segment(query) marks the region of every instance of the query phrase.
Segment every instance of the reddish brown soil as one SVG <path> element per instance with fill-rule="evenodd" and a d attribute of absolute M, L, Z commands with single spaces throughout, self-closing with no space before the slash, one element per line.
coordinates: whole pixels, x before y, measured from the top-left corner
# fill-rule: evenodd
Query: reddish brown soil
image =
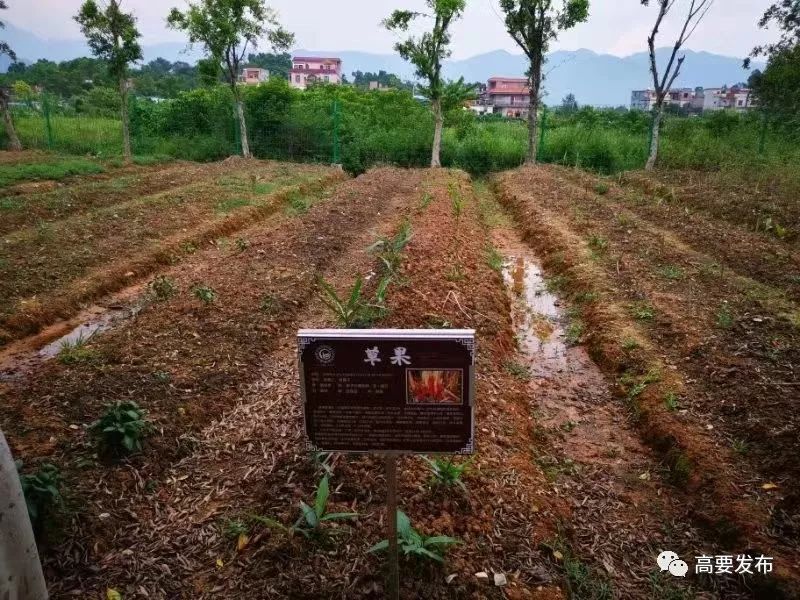
<path fill-rule="evenodd" d="M 0 258 L 0 343 L 31 333 L 59 318 L 70 318 L 83 303 L 132 284 L 160 266 L 172 264 L 194 251 L 199 244 L 227 235 L 275 212 L 294 194 L 317 191 L 342 177 L 335 169 L 300 165 L 291 166 L 259 161 L 228 161 L 216 165 L 203 167 L 188 184 L 154 196 L 136 197 L 120 204 L 91 211 L 38 227 L 19 230 L 6 237 Z"/>
<path fill-rule="evenodd" d="M 735 271 L 709 272 L 703 267 L 719 259 L 678 239 L 687 232 L 673 233 L 666 217 L 656 226 L 630 209 L 572 182 L 583 178 L 554 168 L 524 169 L 498 178 L 498 189 L 517 215 L 530 241 L 548 256 L 544 265 L 560 276 L 556 282 L 584 302 L 583 313 L 590 329 L 587 340 L 599 360 L 621 378 L 622 386 L 640 415 L 642 432 L 663 455 L 694 495 L 694 520 L 711 525 L 725 547 L 766 547 L 782 557 L 783 576 L 798 577 L 796 521 L 797 425 L 793 416 L 794 399 L 785 392 L 795 386 L 793 372 L 798 363 L 798 331 L 786 318 L 797 308 L 776 291 Z M 668 413 L 663 399 L 671 390 L 680 397 L 680 412 Z M 718 327 L 719 311 L 726 305 L 733 321 L 730 329 Z M 739 457 L 731 447 L 736 440 L 746 442 L 747 454 Z M 663 276 L 665 266 L 679 266 L 680 276 Z M 652 319 L 635 321 L 643 307 L 653 314 Z M 779 490 L 765 493 L 761 486 L 776 482 Z"/>

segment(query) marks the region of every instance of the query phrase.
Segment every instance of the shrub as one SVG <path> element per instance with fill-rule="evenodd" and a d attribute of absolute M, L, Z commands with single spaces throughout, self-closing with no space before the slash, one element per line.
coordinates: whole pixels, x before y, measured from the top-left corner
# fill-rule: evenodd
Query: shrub
<path fill-rule="evenodd" d="M 133 402 L 118 402 L 108 408 L 107 412 L 97 421 L 90 426 L 90 432 L 99 439 L 102 448 L 107 452 L 117 456 L 130 454 L 141 451 L 143 441 L 152 428 L 145 418 L 145 411 Z"/>
<path fill-rule="evenodd" d="M 62 503 L 62 497 L 60 491 L 62 480 L 60 470 L 52 464 L 43 464 L 35 473 L 27 474 L 20 474 L 20 481 L 31 522 L 36 527 L 40 526 L 43 520 L 58 506 Z M 22 469 L 22 463 L 17 461 L 17 470 Z"/>
<path fill-rule="evenodd" d="M 398 541 L 400 550 L 405 556 L 433 560 L 441 563 L 444 562 L 444 554 L 449 547 L 460 542 L 456 538 L 445 536 L 426 536 L 418 532 L 412 527 L 409 519 L 405 513 L 399 510 L 396 515 L 397 523 Z M 384 540 L 370 548 L 369 552 L 374 553 L 388 550 L 389 544 L 388 540 Z"/>

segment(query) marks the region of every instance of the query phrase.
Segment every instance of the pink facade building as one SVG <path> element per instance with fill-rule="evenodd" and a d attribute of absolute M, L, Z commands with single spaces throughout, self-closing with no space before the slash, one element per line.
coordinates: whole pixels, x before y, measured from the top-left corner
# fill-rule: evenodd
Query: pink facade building
<path fill-rule="evenodd" d="M 310 84 L 319 83 L 340 84 L 342 80 L 342 62 L 340 58 L 317 57 L 294 57 L 293 62 L 293 66 L 289 74 L 290 85 L 295 88 L 305 90 Z"/>
<path fill-rule="evenodd" d="M 528 78 L 493 77 L 488 80 L 487 89 L 485 95 L 487 105 L 491 107 L 494 114 L 501 114 L 510 118 L 526 118 L 531 101 L 531 96 Z"/>

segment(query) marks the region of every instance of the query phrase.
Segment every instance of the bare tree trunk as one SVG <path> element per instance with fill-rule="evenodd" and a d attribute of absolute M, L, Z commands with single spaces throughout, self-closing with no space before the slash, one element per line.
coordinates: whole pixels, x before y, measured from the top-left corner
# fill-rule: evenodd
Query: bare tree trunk
<path fill-rule="evenodd" d="M 242 152 L 242 156 L 246 158 L 251 158 L 252 156 L 250 150 L 247 128 L 245 118 L 244 105 L 242 101 L 237 98 L 236 103 L 237 115 L 239 123 L 240 129 Z"/>
<path fill-rule="evenodd" d="M 442 110 L 441 99 L 432 100 L 432 104 L 435 120 L 435 125 L 433 146 L 432 151 L 431 168 L 437 168 L 441 167 L 441 151 L 443 128 L 444 119 Z"/>
<path fill-rule="evenodd" d="M 539 130 L 538 113 L 540 101 L 539 100 L 539 91 L 541 83 L 541 65 L 538 61 L 532 60 L 530 67 L 530 103 L 528 115 L 528 131 L 529 137 L 528 150 L 526 158 L 526 164 L 533 165 L 537 163 L 538 155 L 538 144 Z"/>
<path fill-rule="evenodd" d="M 22 150 L 22 146 L 15 129 L 9 106 L 9 99 L 7 91 L 4 89 L 0 91 L 0 109 L 3 113 L 3 117 L 7 138 L 8 136 L 8 150 L 17 152 Z"/>
<path fill-rule="evenodd" d="M 661 124 L 663 119 L 663 103 L 658 105 L 657 105 L 652 124 L 651 138 L 651 142 L 648 160 L 645 168 L 648 172 L 654 169 L 658 156 Z"/>
<path fill-rule="evenodd" d="M 2 499 L 0 506 L 0 598 L 6 599 L 35 600 L 46 600 L 48 596 L 31 525 L 15 464 L 2 432 L 0 430 L 0 499 Z"/>
<path fill-rule="evenodd" d="M 119 82 L 121 98 L 121 111 L 122 125 L 124 162 L 129 165 L 132 161 L 132 155 L 130 129 L 130 125 L 128 101 L 128 91 L 127 78 L 123 77 Z"/>

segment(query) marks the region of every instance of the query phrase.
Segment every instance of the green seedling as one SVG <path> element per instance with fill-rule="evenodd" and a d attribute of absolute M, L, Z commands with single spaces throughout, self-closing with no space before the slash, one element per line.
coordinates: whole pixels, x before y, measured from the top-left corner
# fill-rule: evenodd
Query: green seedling
<path fill-rule="evenodd" d="M 216 299 L 217 296 L 215 291 L 210 287 L 205 285 L 201 285 L 194 288 L 193 293 L 196 298 L 205 304 L 208 305 L 212 304 Z"/>
<path fill-rule="evenodd" d="M 440 563 L 444 563 L 444 554 L 449 547 L 460 542 L 455 538 L 444 536 L 426 536 L 418 532 L 412 527 L 409 519 L 405 513 L 398 509 L 396 518 L 399 548 L 404 555 L 436 561 Z M 389 544 L 388 540 L 383 540 L 369 549 L 370 554 L 388 550 Z"/>
<path fill-rule="evenodd" d="M 464 493 L 468 492 L 465 484 L 462 479 L 463 475 L 468 471 L 472 459 L 466 461 L 459 464 L 453 462 L 453 457 L 432 459 L 426 456 L 421 457 L 428 465 L 432 473 L 431 482 L 433 486 L 449 487 L 458 486 Z"/>
<path fill-rule="evenodd" d="M 106 413 L 89 427 L 89 431 L 98 438 L 102 448 L 106 451 L 117 456 L 126 455 L 142 451 L 144 440 L 153 428 L 145 418 L 146 412 L 133 402 L 118 402 L 108 408 Z"/>
<path fill-rule="evenodd" d="M 157 300 L 162 301 L 166 301 L 177 293 L 177 286 L 175 280 L 167 276 L 162 275 L 155 278 L 150 284 L 150 290 Z"/>
<path fill-rule="evenodd" d="M 284 532 L 291 536 L 298 533 L 308 539 L 320 536 L 323 532 L 322 525 L 326 523 L 345 520 L 350 520 L 358 517 L 358 513 L 327 513 L 327 507 L 330 491 L 328 474 L 319 483 L 316 494 L 313 507 L 302 501 L 300 503 L 301 515 L 292 527 L 286 526 L 274 519 L 253 515 L 252 519 L 267 526 Z"/>
<path fill-rule="evenodd" d="M 390 276 L 385 278 L 380 283 L 373 299 L 367 302 L 362 296 L 363 286 L 363 278 L 359 276 L 351 289 L 347 299 L 340 297 L 333 286 L 320 277 L 318 283 L 322 291 L 322 300 L 334 315 L 338 323 L 345 328 L 368 328 L 376 321 L 384 317 L 388 312 L 386 305 L 386 297 L 391 280 Z"/>
<path fill-rule="evenodd" d="M 381 261 L 387 275 L 392 276 L 396 275 L 402 261 L 402 253 L 413 237 L 411 233 L 411 226 L 409 221 L 405 220 L 401 226 L 397 234 L 392 238 L 381 238 L 367 249 L 369 252 L 375 254 Z"/>

